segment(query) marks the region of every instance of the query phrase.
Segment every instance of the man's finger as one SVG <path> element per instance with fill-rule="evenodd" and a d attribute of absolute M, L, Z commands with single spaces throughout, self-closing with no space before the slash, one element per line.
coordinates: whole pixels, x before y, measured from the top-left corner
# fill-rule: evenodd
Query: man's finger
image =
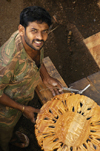
<path fill-rule="evenodd" d="M 63 93 L 63 88 L 59 88 L 59 92 L 62 93 Z"/>
<path fill-rule="evenodd" d="M 62 90 L 63 85 L 58 81 L 57 87 Z"/>
<path fill-rule="evenodd" d="M 59 90 L 59 93 L 62 94 L 64 93 L 63 90 Z"/>
<path fill-rule="evenodd" d="M 53 96 L 55 96 L 56 95 L 54 90 L 52 89 L 49 90 L 51 91 Z"/>
<path fill-rule="evenodd" d="M 60 94 L 58 90 L 56 88 L 54 89 L 57 96 L 58 95 Z"/>
<path fill-rule="evenodd" d="M 36 123 L 36 121 L 34 117 L 31 121 L 32 123 Z"/>
<path fill-rule="evenodd" d="M 37 113 L 41 112 L 40 111 L 40 109 L 35 109 L 34 107 L 34 112 Z"/>

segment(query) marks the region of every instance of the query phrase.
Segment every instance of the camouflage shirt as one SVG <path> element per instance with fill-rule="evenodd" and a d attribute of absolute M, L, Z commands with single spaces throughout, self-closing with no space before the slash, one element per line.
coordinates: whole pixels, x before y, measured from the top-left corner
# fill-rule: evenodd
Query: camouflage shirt
<path fill-rule="evenodd" d="M 34 90 L 38 83 L 40 79 L 39 69 L 36 65 L 34 61 L 29 57 L 24 48 L 22 43 L 21 38 L 17 30 L 10 38 L 0 49 L 0 91 L 0 97 L 4 93 L 10 97 L 13 100 L 17 102 L 22 104 L 27 105 L 30 100 L 34 97 Z M 21 112 L 15 109 L 1 105 L 0 106 L 0 124 L 15 125 L 19 118 L 20 118 Z M 40 63 L 42 62 L 43 54 L 43 49 L 41 50 L 40 59 Z"/>

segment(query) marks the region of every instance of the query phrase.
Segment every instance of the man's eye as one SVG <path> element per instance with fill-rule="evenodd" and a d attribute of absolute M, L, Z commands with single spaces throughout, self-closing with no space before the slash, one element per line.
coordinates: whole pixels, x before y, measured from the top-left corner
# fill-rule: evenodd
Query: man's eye
<path fill-rule="evenodd" d="M 36 33 L 38 31 L 35 29 L 33 29 L 32 32 Z"/>
<path fill-rule="evenodd" d="M 49 30 L 44 30 L 43 32 L 44 34 L 49 32 L 47 31 Z"/>

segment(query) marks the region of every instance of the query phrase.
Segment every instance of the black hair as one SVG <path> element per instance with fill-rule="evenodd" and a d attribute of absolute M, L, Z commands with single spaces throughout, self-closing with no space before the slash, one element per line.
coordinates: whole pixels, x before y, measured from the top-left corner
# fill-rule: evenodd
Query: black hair
<path fill-rule="evenodd" d="M 26 28 L 28 26 L 29 22 L 37 21 L 41 23 L 43 22 L 47 23 L 50 28 L 51 22 L 51 17 L 49 13 L 43 8 L 38 6 L 30 6 L 26 8 L 20 13 L 20 24 Z"/>

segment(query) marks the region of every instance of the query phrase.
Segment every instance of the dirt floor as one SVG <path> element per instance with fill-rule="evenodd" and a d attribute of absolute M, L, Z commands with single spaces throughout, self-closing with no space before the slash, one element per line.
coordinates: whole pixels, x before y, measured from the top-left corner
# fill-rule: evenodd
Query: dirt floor
<path fill-rule="evenodd" d="M 0 46 L 2 45 L 17 28 L 19 21 L 19 15 L 21 10 L 26 7 L 32 5 L 36 5 L 44 7 L 49 12 L 52 17 L 53 25 L 50 33 L 47 41 L 44 48 L 45 50 L 45 56 L 49 56 L 53 62 L 59 72 L 66 83 L 68 85 L 87 76 L 99 71 L 99 69 L 97 65 L 82 40 L 100 31 L 100 1 L 94 0 L 16 0 L 18 1 L 12 0 L 0 0 L 0 23 L 1 27 L 0 34 Z M 37 141 L 34 134 L 34 124 L 33 124 L 28 120 L 26 118 L 22 117 L 16 127 L 16 129 L 21 131 L 27 134 L 30 140 L 30 144 L 28 148 L 24 149 L 21 149 L 10 146 L 10 151 L 24 151 L 22 150 L 29 151 L 39 151 L 41 150 L 37 143 Z M 35 96 L 34 100 L 31 101 L 29 105 L 30 105 L 40 109 L 41 105 L 36 95 Z M 71 31 L 72 34 L 68 43 L 68 35 Z"/>

